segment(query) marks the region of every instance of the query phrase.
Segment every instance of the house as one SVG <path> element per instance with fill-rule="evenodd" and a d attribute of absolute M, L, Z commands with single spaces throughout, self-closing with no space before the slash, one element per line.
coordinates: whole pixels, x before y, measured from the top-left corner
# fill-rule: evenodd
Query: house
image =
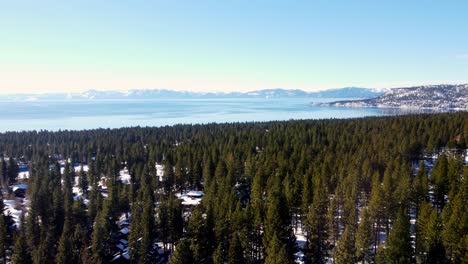
<path fill-rule="evenodd" d="M 20 198 L 24 198 L 27 190 L 28 186 L 27 184 L 16 184 L 18 185 L 14 185 L 10 186 L 11 191 L 15 194 L 16 197 Z"/>
<path fill-rule="evenodd" d="M 185 194 L 180 195 L 178 198 L 183 201 L 180 203 L 185 206 L 195 205 L 199 205 L 203 197 L 203 191 L 196 191 L 192 190 Z"/>

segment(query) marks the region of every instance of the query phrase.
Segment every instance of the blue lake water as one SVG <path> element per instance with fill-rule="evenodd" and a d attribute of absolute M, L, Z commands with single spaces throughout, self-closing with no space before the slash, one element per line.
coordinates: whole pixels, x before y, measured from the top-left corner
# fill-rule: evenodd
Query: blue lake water
<path fill-rule="evenodd" d="M 307 98 L 299 99 L 283 98 L 281 99 L 184 99 L 138 100 L 79 101 L 47 101 L 25 102 L 0 102 L 0 131 L 47 130 L 73 130 L 99 128 L 113 128 L 133 126 L 161 126 L 179 124 L 195 124 L 212 123 L 283 120 L 296 119 L 352 118 L 370 116 L 396 115 L 408 113 L 408 110 L 369 108 L 321 107 L 309 105 L 311 101 L 329 101 L 333 99 L 315 99 Z"/>

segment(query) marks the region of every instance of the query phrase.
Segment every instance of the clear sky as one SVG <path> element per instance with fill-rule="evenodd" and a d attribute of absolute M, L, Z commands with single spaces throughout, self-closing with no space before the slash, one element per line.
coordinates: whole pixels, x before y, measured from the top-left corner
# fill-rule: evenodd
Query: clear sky
<path fill-rule="evenodd" d="M 295 88 L 309 90 L 354 86 L 379 88 L 423 84 L 456 83 L 468 83 L 468 1 L 419 1 L 415 0 L 367 1 L 223 0 L 160 0 L 112 0 L 58 0 L 0 0 L 0 93 L 23 92 L 72 92 L 93 89 L 115 89 L 165 88 L 179 90 L 227 91 L 236 90 L 241 91 L 269 88 Z"/>

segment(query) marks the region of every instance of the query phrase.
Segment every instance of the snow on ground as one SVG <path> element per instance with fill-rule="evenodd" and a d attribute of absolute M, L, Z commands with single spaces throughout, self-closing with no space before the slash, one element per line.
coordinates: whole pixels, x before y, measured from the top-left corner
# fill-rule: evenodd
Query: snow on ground
<path fill-rule="evenodd" d="M 163 181 L 164 179 L 163 180 L 164 172 L 164 165 L 156 163 L 156 174 L 159 178 L 159 181 Z"/>
<path fill-rule="evenodd" d="M 119 172 L 119 178 L 123 184 L 131 184 L 131 176 L 129 172 L 127 167 L 124 168 L 124 169 Z M 163 165 L 156 163 L 156 174 L 159 179 L 159 181 L 163 181 L 164 171 L 164 165 Z"/>
<path fill-rule="evenodd" d="M 72 188 L 72 193 L 74 194 L 73 199 L 74 201 L 81 200 L 82 200 L 85 205 L 88 205 L 86 204 L 90 202 L 83 196 L 83 193 L 80 187 L 75 186 L 73 187 Z"/>
<path fill-rule="evenodd" d="M 29 170 L 26 166 L 26 168 L 20 170 L 18 174 L 17 179 L 20 180 L 28 179 L 30 174 L 29 171 Z M 81 165 L 77 165 L 73 167 L 76 173 L 79 173 L 81 170 Z M 89 168 L 88 165 L 83 165 L 83 170 L 84 172 L 88 172 Z M 64 169 L 64 168 L 65 167 L 61 166 L 60 170 L 63 175 Z"/>
<path fill-rule="evenodd" d="M 29 177 L 29 171 L 25 170 L 27 171 L 20 171 L 18 174 L 17 179 L 20 180 L 28 179 Z"/>
<path fill-rule="evenodd" d="M 296 237 L 296 243 L 298 248 L 298 252 L 295 253 L 295 258 L 296 258 L 295 262 L 298 263 L 304 263 L 303 259 L 304 257 L 304 253 L 303 251 L 305 247 L 306 243 L 306 238 L 304 233 L 302 229 L 302 225 L 299 223 L 297 227 L 293 229 L 295 237 Z"/>
<path fill-rule="evenodd" d="M 125 166 L 125 168 L 119 172 L 119 177 L 120 181 L 124 184 L 130 184 L 131 182 L 131 175 L 130 175 L 128 170 Z"/>
<path fill-rule="evenodd" d="M 184 194 L 177 193 L 176 196 L 178 199 L 182 200 L 181 204 L 184 205 L 195 205 L 193 206 L 199 205 L 202 199 L 203 195 L 203 191 L 196 191 L 192 190 Z"/>
<path fill-rule="evenodd" d="M 75 165 L 74 167 L 74 171 L 77 173 L 81 171 L 81 165 Z M 88 165 L 83 165 L 83 170 L 84 172 L 88 172 L 89 168 Z M 65 168 L 61 166 L 60 169 L 60 171 L 63 175 L 64 169 Z"/>
<path fill-rule="evenodd" d="M 22 212 L 22 210 L 19 210 L 15 209 L 17 202 L 16 200 L 4 200 L 5 208 L 4 214 L 7 215 L 11 215 L 15 223 L 15 226 L 18 227 L 20 226 L 21 222 L 20 223 L 20 219 Z"/>

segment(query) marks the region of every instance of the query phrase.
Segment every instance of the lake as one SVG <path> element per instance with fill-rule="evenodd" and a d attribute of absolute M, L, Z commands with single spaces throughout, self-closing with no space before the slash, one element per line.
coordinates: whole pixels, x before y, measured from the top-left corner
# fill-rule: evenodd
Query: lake
<path fill-rule="evenodd" d="M 310 101 L 319 102 L 334 101 L 338 99 L 285 98 L 277 99 L 176 99 L 142 100 L 64 101 L 4 102 L 0 102 L 0 110 L 2 114 L 0 118 L 0 131 L 47 130 L 74 130 L 98 128 L 113 128 L 133 126 L 161 126 L 179 124 L 193 124 L 235 122 L 260 121 L 299 119 L 352 118 L 370 116 L 396 115 L 416 112 L 409 110 L 374 108 L 356 108 L 311 106 Z"/>

